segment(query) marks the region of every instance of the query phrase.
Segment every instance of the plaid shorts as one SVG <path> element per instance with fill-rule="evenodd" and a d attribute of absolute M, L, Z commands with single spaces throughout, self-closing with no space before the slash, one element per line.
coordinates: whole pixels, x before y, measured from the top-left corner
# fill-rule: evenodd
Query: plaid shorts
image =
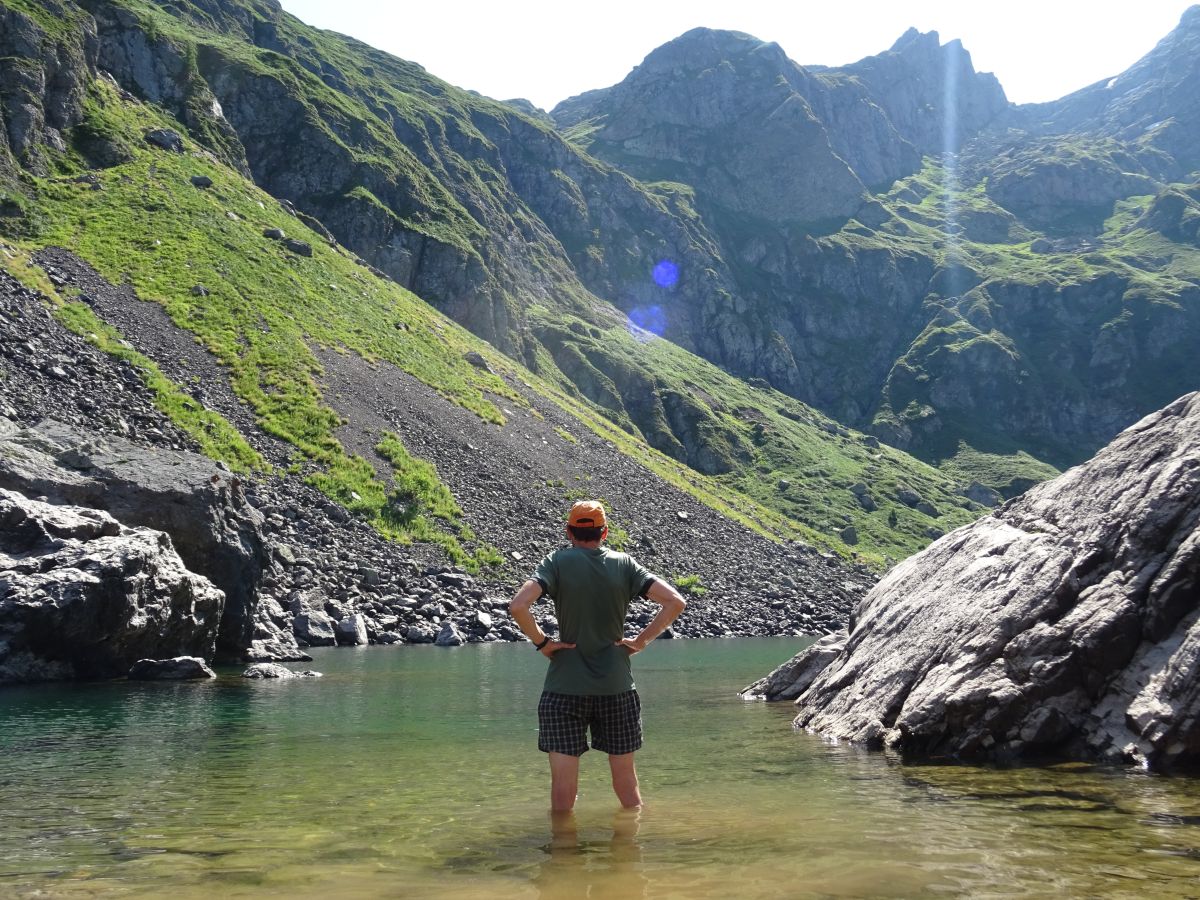
<path fill-rule="evenodd" d="M 588 750 L 587 732 L 590 727 L 592 748 L 613 755 L 628 754 L 642 747 L 641 703 L 636 689 L 613 695 L 570 695 L 543 691 L 538 706 L 539 730 L 538 748 L 544 752 L 555 752 L 573 756 L 580 756 Z"/>

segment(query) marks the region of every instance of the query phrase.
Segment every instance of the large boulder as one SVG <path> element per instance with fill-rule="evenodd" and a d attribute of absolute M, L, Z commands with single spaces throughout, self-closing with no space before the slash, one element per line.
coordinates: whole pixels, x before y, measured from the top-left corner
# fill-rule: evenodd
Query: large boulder
<path fill-rule="evenodd" d="M 218 638 L 218 650 L 226 656 L 240 656 L 254 638 L 258 586 L 270 558 L 262 536 L 262 515 L 247 503 L 239 478 L 209 459 L 193 453 L 149 448 L 112 436 L 87 435 L 62 423 L 46 420 L 31 428 L 20 427 L 6 419 L 0 419 L 0 487 L 32 496 L 43 496 L 52 502 L 105 510 L 126 526 L 142 526 L 166 532 L 188 568 L 208 579 L 225 593 L 226 601 Z"/>
<path fill-rule="evenodd" d="M 126 529 L 104 511 L 52 505 L 31 500 L 15 492 L 0 490 L 0 683 L 124 676 L 138 660 L 185 656 L 212 657 L 225 597 L 206 579 L 188 571 L 165 533 L 144 528 Z"/>
<path fill-rule="evenodd" d="M 457 627 L 450 620 L 443 623 L 434 641 L 437 646 L 451 647 L 460 646 L 467 641 Z"/>
<path fill-rule="evenodd" d="M 1197 764 L 1200 758 L 1200 394 L 1191 393 L 1127 429 L 1089 462 L 1035 488 L 992 514 L 948 535 L 892 570 L 859 605 L 846 646 L 799 696 L 796 725 L 827 736 L 916 755 L 998 760 L 1044 756 L 1128 760 L 1154 769 Z"/>
<path fill-rule="evenodd" d="M 334 627 L 337 645 L 357 646 L 369 644 L 369 639 L 366 624 L 364 618 L 361 614 L 354 614 L 340 618 Z"/>
<path fill-rule="evenodd" d="M 318 610 L 301 612 L 293 619 L 293 629 L 295 638 L 307 646 L 334 646 L 337 642 L 337 633 L 334 620 L 327 614 Z"/>
<path fill-rule="evenodd" d="M 181 656 L 168 659 L 139 659 L 130 669 L 127 677 L 131 680 L 200 680 L 217 678 L 216 674 L 202 658 L 190 656 Z"/>

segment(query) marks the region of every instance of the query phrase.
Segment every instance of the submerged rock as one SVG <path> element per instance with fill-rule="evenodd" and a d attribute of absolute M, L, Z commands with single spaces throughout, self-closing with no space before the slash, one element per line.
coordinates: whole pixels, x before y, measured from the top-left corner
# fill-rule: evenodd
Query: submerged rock
<path fill-rule="evenodd" d="M 999 760 L 1045 756 L 1120 759 L 1159 769 L 1200 763 L 1200 435 L 1200 394 L 1190 394 L 1127 429 L 1091 460 L 943 538 L 892 570 L 861 602 L 846 646 L 799 695 L 796 725 L 827 736 L 916 755 Z M 791 666 L 798 687 L 812 672 L 800 657 L 769 676 L 771 694 L 782 697 L 794 692 L 780 675 Z"/>
<path fill-rule="evenodd" d="M 280 665 L 269 663 L 258 663 L 250 666 L 242 673 L 242 677 L 252 679 L 287 679 L 301 677 L 322 677 L 322 673 L 309 670 L 297 672 Z"/>
<path fill-rule="evenodd" d="M 128 678 L 132 680 L 191 680 L 216 678 L 216 674 L 201 658 L 190 656 L 181 656 L 169 659 L 140 659 L 129 669 Z"/>

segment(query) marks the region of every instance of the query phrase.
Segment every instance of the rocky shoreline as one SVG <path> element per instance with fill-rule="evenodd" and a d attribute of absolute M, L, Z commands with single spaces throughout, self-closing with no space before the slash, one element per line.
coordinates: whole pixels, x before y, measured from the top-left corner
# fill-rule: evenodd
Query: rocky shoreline
<path fill-rule="evenodd" d="M 545 488 L 578 470 L 599 473 L 589 486 L 620 509 L 630 523 L 628 549 L 667 578 L 696 572 L 709 593 L 692 597 L 688 612 L 671 630 L 674 638 L 819 633 L 837 626 L 873 580 L 872 573 L 798 544 L 776 545 L 710 511 L 590 435 L 576 452 L 549 443 L 537 430 L 552 434 L 561 413 L 549 407 L 498 434 L 468 414 L 448 428 L 429 419 L 460 412 L 396 369 L 381 372 L 353 359 L 326 370 L 343 395 L 370 396 L 366 384 L 384 384 L 398 409 L 383 409 L 342 439 L 366 456 L 369 429 L 384 415 L 417 454 L 432 459 L 463 505 L 469 523 L 507 552 L 503 569 L 478 578 L 447 564 L 436 545 L 394 545 L 285 469 L 292 449 L 261 431 L 248 408 L 235 396 L 221 366 L 155 304 L 140 301 L 128 288 L 109 285 L 81 261 L 62 251 L 45 251 L 39 258 L 55 285 L 78 296 L 177 383 L 194 385 L 193 397 L 225 416 L 272 465 L 276 474 L 240 477 L 199 455 L 194 441 L 162 415 L 134 366 L 111 357 L 62 326 L 49 312 L 48 301 L 0 271 L 0 418 L 0 488 L 62 504 L 107 509 L 122 527 L 149 527 L 168 535 L 193 568 L 225 595 L 217 658 L 259 661 L 303 659 L 305 646 L 524 640 L 506 613 L 509 597 L 542 555 L 560 543 L 561 491 Z M 471 441 L 502 441 L 486 472 Z M 652 605 L 640 602 L 630 614 L 633 625 L 649 620 Z M 20 640 L 0 622 L 0 637 L 10 656 Z M 11 589 L 8 567 L 0 575 L 0 597 Z M 22 676 L 10 669 L 5 681 L 36 677 L 36 666 Z M 544 628 L 555 628 L 548 605 L 541 607 Z M 723 558 L 714 560 L 711 545 L 721 546 Z"/>

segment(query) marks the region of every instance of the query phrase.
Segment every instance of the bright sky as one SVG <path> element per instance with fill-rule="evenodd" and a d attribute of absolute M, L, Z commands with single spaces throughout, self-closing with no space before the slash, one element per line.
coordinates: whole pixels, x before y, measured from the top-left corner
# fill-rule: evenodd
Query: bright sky
<path fill-rule="evenodd" d="M 523 97 L 548 110 L 565 97 L 617 83 L 654 48 L 696 26 L 742 31 L 779 44 L 792 59 L 802 64 L 842 65 L 885 50 L 909 27 L 938 31 L 943 42 L 958 38 L 971 53 L 977 70 L 995 72 L 1011 101 L 1022 103 L 1052 100 L 1126 69 L 1175 27 L 1191 0 L 990 0 L 986 4 L 973 0 L 736 0 L 667 0 L 605 0 L 587 4 L 545 0 L 431 0 L 280 0 L 285 9 L 311 25 L 348 34 L 395 55 L 419 63 L 439 78 L 497 99 Z"/>

